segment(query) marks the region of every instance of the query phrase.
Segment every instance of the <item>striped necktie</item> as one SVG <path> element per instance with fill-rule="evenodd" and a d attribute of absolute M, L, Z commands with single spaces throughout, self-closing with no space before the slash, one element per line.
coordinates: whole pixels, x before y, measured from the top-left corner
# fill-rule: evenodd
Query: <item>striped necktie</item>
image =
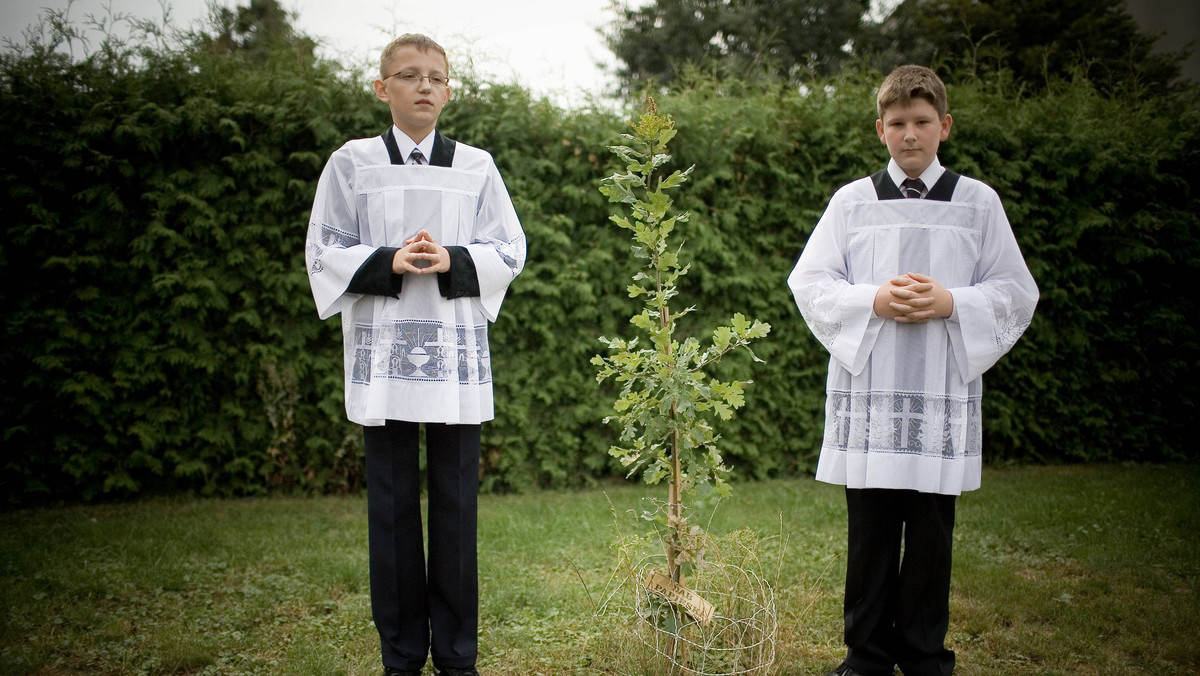
<path fill-rule="evenodd" d="M 901 185 L 902 191 L 906 198 L 921 198 L 925 190 L 923 182 L 918 178 L 906 178 Z"/>
<path fill-rule="evenodd" d="M 414 149 L 410 155 L 407 164 L 422 165 L 426 163 L 423 155 L 419 149 Z"/>

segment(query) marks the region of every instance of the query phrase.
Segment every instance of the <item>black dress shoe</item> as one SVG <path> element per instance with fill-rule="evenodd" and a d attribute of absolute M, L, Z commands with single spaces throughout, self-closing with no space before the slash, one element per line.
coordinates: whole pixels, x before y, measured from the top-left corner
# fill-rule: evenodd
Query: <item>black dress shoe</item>
<path fill-rule="evenodd" d="M 825 674 L 824 676 L 868 676 L 852 668 L 843 662 L 833 670 Z M 894 670 L 887 672 L 888 676 L 894 676 Z M 874 673 L 872 673 L 872 676 L 881 676 Z"/>
<path fill-rule="evenodd" d="M 405 670 L 393 667 L 389 667 L 385 666 L 384 671 L 384 676 L 421 676 L 421 670 Z"/>
<path fill-rule="evenodd" d="M 438 670 L 438 676 L 479 676 L 478 671 L 473 667 L 461 669 L 450 668 Z"/>

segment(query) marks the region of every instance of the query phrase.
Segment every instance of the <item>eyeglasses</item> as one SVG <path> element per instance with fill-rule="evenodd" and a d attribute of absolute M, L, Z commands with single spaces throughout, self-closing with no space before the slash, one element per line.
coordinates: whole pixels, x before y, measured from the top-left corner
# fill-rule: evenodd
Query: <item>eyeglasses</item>
<path fill-rule="evenodd" d="M 415 72 L 407 71 L 399 71 L 382 79 L 385 80 L 394 77 L 398 79 L 404 84 L 418 86 L 422 79 L 428 80 L 430 86 L 438 88 L 444 88 L 448 86 L 450 77 L 436 74 L 430 75 L 423 75 Z"/>

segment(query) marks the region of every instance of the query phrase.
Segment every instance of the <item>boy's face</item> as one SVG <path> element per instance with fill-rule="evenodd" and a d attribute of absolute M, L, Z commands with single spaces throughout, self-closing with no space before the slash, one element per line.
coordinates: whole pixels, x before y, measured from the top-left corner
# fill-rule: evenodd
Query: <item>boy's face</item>
<path fill-rule="evenodd" d="M 936 155 L 940 143 L 948 138 L 952 123 L 949 113 L 939 120 L 936 108 L 926 99 L 914 98 L 906 105 L 894 104 L 884 110 L 883 119 L 877 120 L 877 131 L 880 139 L 887 147 L 891 156 L 908 177 L 917 178 L 931 164 Z"/>
<path fill-rule="evenodd" d="M 387 73 L 389 77 L 374 81 L 374 87 L 377 97 L 388 104 L 394 124 L 418 143 L 433 130 L 442 109 L 451 97 L 449 86 L 434 86 L 428 77 L 447 76 L 449 67 L 441 54 L 433 50 L 422 50 L 414 45 L 403 45 L 394 52 Z M 402 72 L 412 73 L 419 76 L 416 81 L 407 83 L 397 74 Z"/>

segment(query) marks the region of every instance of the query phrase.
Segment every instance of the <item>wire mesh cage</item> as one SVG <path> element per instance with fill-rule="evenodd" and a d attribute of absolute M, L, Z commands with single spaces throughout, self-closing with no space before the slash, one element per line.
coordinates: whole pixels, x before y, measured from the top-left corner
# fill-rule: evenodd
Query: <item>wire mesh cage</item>
<path fill-rule="evenodd" d="M 775 658 L 776 614 L 773 591 L 769 584 L 754 572 L 729 563 L 706 562 L 688 582 L 687 587 L 713 605 L 712 618 L 705 622 L 692 616 L 681 606 L 665 599 L 638 583 L 635 589 L 635 606 L 637 617 L 637 635 L 660 666 L 664 676 L 755 676 L 767 673 Z M 638 567 L 639 576 L 643 580 L 646 573 L 664 565 L 664 557 L 647 557 Z"/>

